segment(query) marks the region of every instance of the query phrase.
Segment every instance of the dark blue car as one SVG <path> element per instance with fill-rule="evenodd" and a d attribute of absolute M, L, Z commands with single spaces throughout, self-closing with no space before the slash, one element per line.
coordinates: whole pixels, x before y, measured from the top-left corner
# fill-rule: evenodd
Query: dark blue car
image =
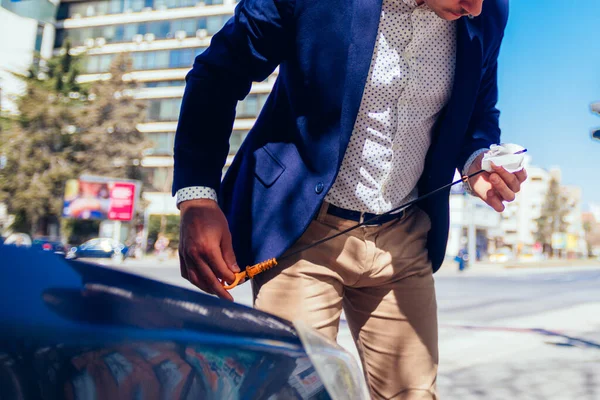
<path fill-rule="evenodd" d="M 96 238 L 87 241 L 79 246 L 73 247 L 66 253 L 66 258 L 70 259 L 83 258 L 111 258 L 119 261 L 124 259 L 128 256 L 129 248 L 125 245 L 110 238 Z"/>
<path fill-rule="evenodd" d="M 60 239 L 56 238 L 42 237 L 38 237 L 32 240 L 32 248 L 40 250 L 47 251 L 62 255 L 66 254 L 66 250 L 65 246 Z"/>
<path fill-rule="evenodd" d="M 352 356 L 311 329 L 241 305 L 228 302 L 211 296 L 80 261 L 71 261 L 48 253 L 7 246 L 0 246 L 0 370 L 0 397 L 11 399 L 320 399 L 368 399 L 368 394 L 362 373 Z"/>

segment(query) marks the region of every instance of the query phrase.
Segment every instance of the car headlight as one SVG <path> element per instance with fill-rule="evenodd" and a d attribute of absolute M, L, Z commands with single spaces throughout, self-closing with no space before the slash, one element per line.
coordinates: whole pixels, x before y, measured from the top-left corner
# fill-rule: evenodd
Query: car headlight
<path fill-rule="evenodd" d="M 344 399 L 369 400 L 370 396 L 365 378 L 354 357 L 336 343 L 330 340 L 302 322 L 296 321 L 294 325 L 298 333 L 300 339 L 305 348 L 306 352 L 329 394 L 333 400 Z"/>

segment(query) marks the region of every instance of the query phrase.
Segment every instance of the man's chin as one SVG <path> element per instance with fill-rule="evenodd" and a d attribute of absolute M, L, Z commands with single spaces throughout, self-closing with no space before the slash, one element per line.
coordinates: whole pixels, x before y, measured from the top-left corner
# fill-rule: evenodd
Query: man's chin
<path fill-rule="evenodd" d="M 459 19 L 464 16 L 463 15 L 454 13 L 454 12 L 447 10 L 444 10 L 440 11 L 436 11 L 436 14 L 441 18 L 448 21 L 454 21 Z"/>

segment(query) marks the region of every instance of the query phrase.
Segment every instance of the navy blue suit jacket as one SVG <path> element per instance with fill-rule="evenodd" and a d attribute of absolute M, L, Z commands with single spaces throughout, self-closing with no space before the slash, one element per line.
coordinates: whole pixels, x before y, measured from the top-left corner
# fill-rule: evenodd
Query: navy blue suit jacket
<path fill-rule="evenodd" d="M 218 190 L 220 204 L 228 219 L 237 259 L 240 265 L 247 265 L 280 255 L 296 241 L 307 228 L 336 177 L 352 132 L 372 58 L 381 11 L 382 0 L 241 0 L 232 19 L 213 37 L 210 47 L 196 58 L 193 68 L 188 75 L 176 136 L 173 192 L 188 186 L 207 186 Z M 419 192 L 423 194 L 449 183 L 453 178 L 455 168 L 461 168 L 471 154 L 500 140 L 497 103 L 497 58 L 508 15 L 508 0 L 488 0 L 483 3 L 482 15 L 473 19 L 461 18 L 458 23 L 456 77 L 451 97 L 436 123 L 424 171 L 419 183 Z M 237 101 L 244 99 L 250 90 L 252 81 L 264 81 L 279 66 L 278 79 L 256 123 L 238 152 L 223 181 L 221 175 L 228 152 Z M 428 199 L 420 205 L 431 217 L 432 225 L 428 240 L 428 249 L 435 272 L 444 259 L 449 225 L 448 191 Z"/>

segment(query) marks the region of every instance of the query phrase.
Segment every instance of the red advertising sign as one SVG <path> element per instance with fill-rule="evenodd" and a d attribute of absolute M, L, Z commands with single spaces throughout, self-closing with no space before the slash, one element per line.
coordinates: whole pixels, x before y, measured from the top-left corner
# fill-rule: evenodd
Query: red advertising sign
<path fill-rule="evenodd" d="M 79 219 L 85 219 L 130 221 L 133 217 L 135 209 L 135 204 L 138 193 L 139 182 L 99 177 L 81 177 L 83 178 L 69 180 L 66 184 L 63 212 L 64 217 Z"/>
<path fill-rule="evenodd" d="M 127 221 L 131 220 L 133 218 L 134 208 L 134 202 L 136 190 L 135 184 L 131 183 L 115 182 L 112 188 L 110 196 L 110 203 L 108 215 L 108 219 L 112 220 Z"/>

